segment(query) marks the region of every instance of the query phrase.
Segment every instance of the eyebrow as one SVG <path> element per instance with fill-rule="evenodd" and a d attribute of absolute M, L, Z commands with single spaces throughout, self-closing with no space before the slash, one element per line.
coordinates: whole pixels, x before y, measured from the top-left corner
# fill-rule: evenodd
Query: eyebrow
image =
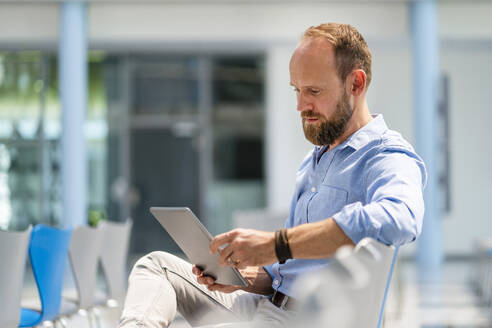
<path fill-rule="evenodd" d="M 325 87 L 310 85 L 302 87 L 303 88 L 319 89 L 321 90 L 322 89 L 326 89 Z M 298 88 L 299 87 L 295 86 L 291 81 L 290 86 Z"/>

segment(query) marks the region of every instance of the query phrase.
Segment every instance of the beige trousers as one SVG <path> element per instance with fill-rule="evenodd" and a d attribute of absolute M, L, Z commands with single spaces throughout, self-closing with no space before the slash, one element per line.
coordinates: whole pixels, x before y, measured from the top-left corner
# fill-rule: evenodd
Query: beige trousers
<path fill-rule="evenodd" d="M 289 311 L 282 310 L 274 306 L 267 297 L 242 291 L 231 293 L 211 292 L 203 285 L 198 283 L 196 277 L 192 272 L 192 264 L 166 252 L 153 252 L 141 258 L 135 265 L 129 277 L 129 286 L 119 328 L 130 328 L 143 327 L 154 328 L 169 327 L 178 310 L 191 326 L 232 327 L 285 327 L 287 323 L 294 314 Z"/>

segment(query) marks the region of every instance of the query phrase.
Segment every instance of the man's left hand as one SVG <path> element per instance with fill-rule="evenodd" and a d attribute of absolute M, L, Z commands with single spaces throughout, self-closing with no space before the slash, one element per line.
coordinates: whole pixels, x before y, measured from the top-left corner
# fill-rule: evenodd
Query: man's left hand
<path fill-rule="evenodd" d="M 224 266 L 233 266 L 237 268 L 242 269 L 248 266 L 262 266 L 271 264 L 277 262 L 277 259 L 275 251 L 274 232 L 270 232 L 247 229 L 234 229 L 234 230 L 218 235 L 211 241 L 209 248 L 212 254 L 219 252 L 219 263 Z M 219 251 L 219 247 L 228 243 L 228 245 Z"/>

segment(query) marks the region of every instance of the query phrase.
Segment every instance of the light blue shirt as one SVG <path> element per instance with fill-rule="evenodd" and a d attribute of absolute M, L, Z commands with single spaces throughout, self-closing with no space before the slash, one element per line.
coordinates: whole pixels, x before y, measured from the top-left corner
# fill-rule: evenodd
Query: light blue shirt
<path fill-rule="evenodd" d="M 332 217 L 348 237 L 356 244 L 365 237 L 371 237 L 385 244 L 398 246 L 413 241 L 421 233 L 424 210 L 423 189 L 426 183 L 426 173 L 423 161 L 415 152 L 412 146 L 398 133 L 388 129 L 381 114 L 374 117 L 375 118 L 335 148 L 327 151 L 325 147 L 315 147 L 304 160 L 297 174 L 295 190 L 290 209 L 290 213 L 285 225 L 288 228 L 302 224 L 315 222 Z M 302 274 L 326 266 L 330 259 L 307 260 L 303 259 L 291 259 L 282 264 L 276 263 L 265 268 L 272 278 L 272 287 L 292 297 L 290 290 L 296 278 Z"/>

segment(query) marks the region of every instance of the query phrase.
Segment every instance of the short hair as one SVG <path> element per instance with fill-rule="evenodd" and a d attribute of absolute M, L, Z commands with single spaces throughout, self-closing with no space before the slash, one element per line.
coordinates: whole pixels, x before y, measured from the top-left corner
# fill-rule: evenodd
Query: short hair
<path fill-rule="evenodd" d="M 331 23 L 328 23 L 309 27 L 303 34 L 302 39 L 322 37 L 329 41 L 333 45 L 337 71 L 338 75 L 342 82 L 346 80 L 347 76 L 355 69 L 362 69 L 366 74 L 367 78 L 366 87 L 369 86 L 372 76 L 371 69 L 372 57 L 367 43 L 357 29 L 350 25 L 346 24 Z"/>

